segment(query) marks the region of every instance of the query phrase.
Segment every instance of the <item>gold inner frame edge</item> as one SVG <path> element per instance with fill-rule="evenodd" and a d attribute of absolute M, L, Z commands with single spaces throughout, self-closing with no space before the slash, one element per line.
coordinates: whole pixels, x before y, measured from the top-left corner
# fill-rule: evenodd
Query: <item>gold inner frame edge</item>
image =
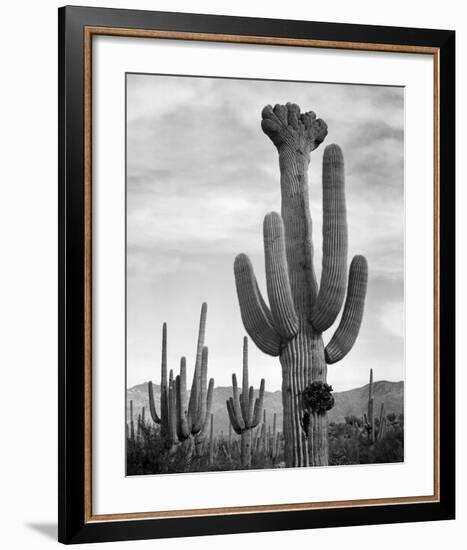
<path fill-rule="evenodd" d="M 439 49 L 434 47 L 304 39 L 189 32 L 86 26 L 84 30 L 84 238 L 84 287 L 85 292 L 84 317 L 84 336 L 85 438 L 84 453 L 85 457 L 84 522 L 95 522 L 224 515 L 356 507 L 382 505 L 398 505 L 416 503 L 438 502 L 440 498 L 439 400 L 439 53 Z M 94 515 L 92 511 L 92 39 L 93 35 L 218 42 L 351 50 L 358 51 L 391 52 L 432 55 L 434 86 L 433 104 L 434 112 L 434 198 L 434 373 L 434 470 L 433 475 L 434 495 L 386 498 L 279 504 L 162 511 L 107 514 Z"/>

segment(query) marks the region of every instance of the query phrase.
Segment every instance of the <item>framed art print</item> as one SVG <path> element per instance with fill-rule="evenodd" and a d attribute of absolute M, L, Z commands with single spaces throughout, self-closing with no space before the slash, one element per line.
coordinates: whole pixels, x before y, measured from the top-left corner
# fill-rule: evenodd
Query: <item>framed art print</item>
<path fill-rule="evenodd" d="M 446 31 L 90 8 L 68 7 L 59 10 L 59 143 L 60 205 L 59 540 L 74 543 L 444 519 L 454 518 L 454 32 Z"/>

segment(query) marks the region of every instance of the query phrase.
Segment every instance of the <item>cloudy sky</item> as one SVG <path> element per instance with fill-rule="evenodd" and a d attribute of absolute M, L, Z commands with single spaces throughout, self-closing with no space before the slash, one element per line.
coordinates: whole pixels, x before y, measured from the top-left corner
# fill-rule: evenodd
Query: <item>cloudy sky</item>
<path fill-rule="evenodd" d="M 169 368 L 178 369 L 179 357 L 185 354 L 192 374 L 201 302 L 208 302 L 207 340 L 210 350 L 209 376 L 214 376 L 216 385 L 230 385 L 231 373 L 241 371 L 243 329 L 235 290 L 233 263 L 236 254 L 243 251 L 251 257 L 264 297 L 265 289 L 262 223 L 265 213 L 281 210 L 277 151 L 260 129 L 261 111 L 265 104 L 296 102 L 304 111 L 313 110 L 328 123 L 329 132 L 324 144 L 338 143 L 344 151 L 349 232 L 349 261 L 354 254 L 365 254 L 369 264 L 369 284 L 364 319 L 358 340 L 346 359 L 329 367 L 328 381 L 337 391 L 366 384 L 370 367 L 374 369 L 375 379 L 398 380 L 404 379 L 404 134 L 404 92 L 402 88 L 368 86 L 147 75 L 127 75 L 127 279 L 128 387 L 147 380 L 160 381 L 161 324 L 168 321 Z M 321 179 L 322 145 L 312 153 L 309 176 L 315 250 L 315 269 L 319 280 L 321 268 Z M 280 389 L 281 379 L 279 360 L 265 355 L 250 343 L 250 376 L 256 387 L 263 376 L 268 390 Z M 325 343 L 330 339 L 338 323 L 324 334 Z"/>

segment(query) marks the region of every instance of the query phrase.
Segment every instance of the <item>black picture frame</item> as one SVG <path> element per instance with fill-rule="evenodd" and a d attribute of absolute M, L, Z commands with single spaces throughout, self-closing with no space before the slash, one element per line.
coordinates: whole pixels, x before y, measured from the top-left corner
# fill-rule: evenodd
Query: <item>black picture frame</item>
<path fill-rule="evenodd" d="M 59 152 L 59 404 L 59 492 L 58 499 L 59 541 L 65 544 L 251 532 L 454 519 L 455 512 L 455 145 L 455 31 L 251 18 L 67 6 L 59 9 Z M 379 505 L 362 505 L 305 510 L 273 511 L 219 515 L 102 521 L 91 521 L 85 514 L 86 459 L 85 454 L 85 411 L 86 401 L 85 358 L 85 239 L 85 37 L 85 27 L 135 29 L 308 40 L 434 48 L 438 50 L 439 70 L 438 133 L 439 215 L 439 339 L 437 348 L 439 356 L 439 498 L 436 502 L 394 503 Z"/>

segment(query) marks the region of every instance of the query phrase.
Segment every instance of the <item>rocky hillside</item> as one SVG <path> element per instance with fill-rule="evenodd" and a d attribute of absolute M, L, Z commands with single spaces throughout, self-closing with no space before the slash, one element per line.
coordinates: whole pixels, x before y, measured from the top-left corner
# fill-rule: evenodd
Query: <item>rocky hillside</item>
<path fill-rule="evenodd" d="M 334 393 L 336 403 L 329 413 L 329 422 L 343 422 L 345 417 L 353 415 L 360 417 L 367 406 L 368 392 L 368 385 L 346 391 Z M 378 415 L 380 406 L 384 400 L 386 412 L 398 414 L 403 413 L 404 401 L 404 382 L 377 381 L 373 385 L 373 392 L 375 403 L 375 411 Z M 228 433 L 229 425 L 225 402 L 232 394 L 231 387 L 216 387 L 214 391 L 212 411 L 214 415 L 214 427 L 216 433 L 224 432 L 224 434 Z M 147 382 L 132 387 L 127 392 L 127 412 L 129 416 L 129 400 L 133 401 L 135 420 L 144 405 L 149 419 L 148 395 Z M 282 399 L 280 391 L 272 392 L 266 391 L 264 401 L 268 422 L 272 423 L 273 414 L 277 413 L 278 427 L 282 426 Z M 154 385 L 157 411 L 160 411 L 160 386 Z"/>

